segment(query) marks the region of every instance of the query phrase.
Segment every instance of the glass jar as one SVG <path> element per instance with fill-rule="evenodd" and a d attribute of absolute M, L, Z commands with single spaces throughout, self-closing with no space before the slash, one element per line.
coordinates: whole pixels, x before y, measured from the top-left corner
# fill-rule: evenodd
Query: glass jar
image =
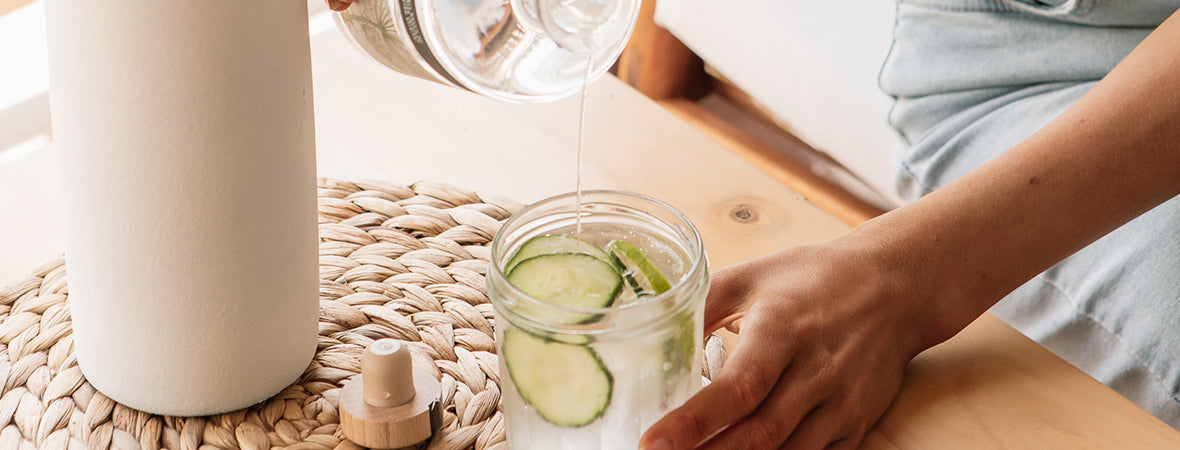
<path fill-rule="evenodd" d="M 706 257 L 698 232 L 685 216 L 663 202 L 633 193 L 603 190 L 583 192 L 580 208 L 574 192 L 536 202 L 508 219 L 493 241 L 488 278 L 489 297 L 494 305 L 503 407 L 510 449 L 636 449 L 642 433 L 668 412 L 682 404 L 700 389 L 704 300 L 710 283 Z M 529 262 L 513 262 L 522 246 L 540 236 L 575 237 L 611 255 L 614 241 L 624 241 L 667 277 L 664 291 L 620 294 L 610 306 L 591 308 L 561 306 L 526 294 L 515 276 Z M 615 260 L 623 278 L 643 276 L 631 273 Z M 633 280 L 626 281 L 621 289 L 632 289 Z M 569 254 L 559 249 L 549 254 Z"/>

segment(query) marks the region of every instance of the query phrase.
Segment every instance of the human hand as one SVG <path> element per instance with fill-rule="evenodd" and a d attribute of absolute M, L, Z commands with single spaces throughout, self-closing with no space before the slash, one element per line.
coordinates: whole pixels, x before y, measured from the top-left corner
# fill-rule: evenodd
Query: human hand
<path fill-rule="evenodd" d="M 836 243 L 792 249 L 716 272 L 706 304 L 705 322 L 706 334 L 722 327 L 741 332 L 741 339 L 714 382 L 650 428 L 640 442 L 644 450 L 816 448 L 855 448 L 896 396 L 906 363 L 929 344 L 923 328 L 930 310 L 910 296 L 913 286 L 898 286 L 902 276 L 869 252 Z"/>
<path fill-rule="evenodd" d="M 328 5 L 331 10 L 338 12 L 346 10 L 355 0 L 326 0 Z"/>

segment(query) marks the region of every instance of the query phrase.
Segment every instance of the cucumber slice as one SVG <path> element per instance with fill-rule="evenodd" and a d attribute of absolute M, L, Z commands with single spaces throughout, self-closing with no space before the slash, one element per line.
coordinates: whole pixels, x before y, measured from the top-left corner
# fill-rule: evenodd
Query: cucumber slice
<path fill-rule="evenodd" d="M 518 263 L 507 276 L 507 280 L 528 295 L 555 305 L 579 308 L 605 308 L 612 304 L 622 284 L 622 277 L 612 265 L 596 257 L 579 253 L 558 253 L 531 257 Z M 546 308 L 522 308 L 525 314 L 546 322 L 564 324 L 586 323 L 598 318 L 598 314 L 553 310 Z"/>
<path fill-rule="evenodd" d="M 515 328 L 506 328 L 502 348 L 509 375 L 524 401 L 533 407 L 544 420 L 556 425 L 566 427 L 580 427 L 591 423 L 603 415 L 610 402 L 613 388 L 613 377 L 594 350 L 586 346 L 568 344 L 547 340 Z"/>
<path fill-rule="evenodd" d="M 670 289 L 671 284 L 658 268 L 648 259 L 642 250 L 624 241 L 614 240 L 607 244 L 606 249 L 617 266 L 621 269 L 626 280 L 639 296 L 660 294 Z"/>
<path fill-rule="evenodd" d="M 533 237 L 523 244 L 509 260 L 505 267 L 505 273 L 511 272 L 516 265 L 525 260 L 539 255 L 563 253 L 579 253 L 593 256 L 607 262 L 611 262 L 611 258 L 602 250 L 596 246 L 586 241 L 576 237 L 561 235 L 545 235 Z"/>

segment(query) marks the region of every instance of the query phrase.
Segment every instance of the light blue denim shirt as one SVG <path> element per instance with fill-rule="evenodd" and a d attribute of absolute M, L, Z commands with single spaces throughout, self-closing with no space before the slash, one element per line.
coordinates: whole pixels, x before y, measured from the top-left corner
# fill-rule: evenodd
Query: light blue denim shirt
<path fill-rule="evenodd" d="M 899 0 L 892 49 L 879 78 L 883 90 L 897 99 L 888 119 L 908 145 L 901 155 L 897 187 L 903 198 L 913 200 L 956 179 L 1032 134 L 1074 103 L 1154 29 L 1180 7 L 1179 0 Z M 1156 208 L 1086 248 L 1017 289 L 990 311 L 1014 327 L 1180 430 L 1180 201 L 1178 197 Z"/>

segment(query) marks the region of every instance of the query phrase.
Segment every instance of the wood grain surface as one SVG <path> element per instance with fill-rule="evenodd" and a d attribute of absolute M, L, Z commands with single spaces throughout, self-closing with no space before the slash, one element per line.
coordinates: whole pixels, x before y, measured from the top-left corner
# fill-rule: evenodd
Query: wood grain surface
<path fill-rule="evenodd" d="M 577 97 L 546 105 L 513 105 L 494 102 L 451 89 L 401 77 L 362 60 L 338 38 L 328 35 L 313 40 L 322 172 L 344 177 L 377 175 L 397 179 L 434 179 L 505 194 L 526 202 L 574 189 Z M 960 448 L 1180 448 L 1179 433 L 990 315 L 985 315 L 951 340 L 920 355 L 911 365 L 898 399 L 865 442 L 864 448 L 937 449 Z M 607 77 L 592 85 L 589 94 L 583 181 L 587 187 L 632 190 L 664 200 L 685 213 L 701 231 L 712 267 L 721 268 L 784 248 L 834 238 L 875 212 L 853 208 L 838 220 L 783 183 L 618 80 Z"/>

